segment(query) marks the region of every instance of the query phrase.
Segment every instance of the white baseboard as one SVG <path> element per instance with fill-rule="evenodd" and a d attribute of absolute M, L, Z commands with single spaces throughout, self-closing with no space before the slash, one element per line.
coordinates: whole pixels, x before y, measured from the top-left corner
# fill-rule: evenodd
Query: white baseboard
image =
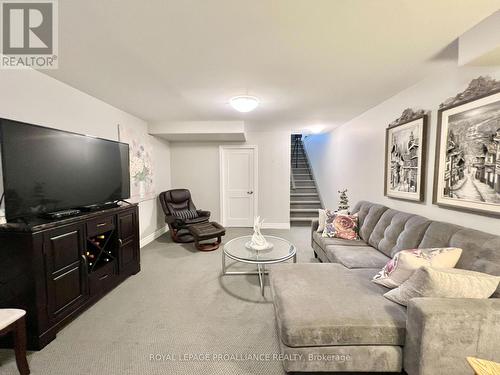
<path fill-rule="evenodd" d="M 262 226 L 263 229 L 290 229 L 290 224 L 289 222 L 285 223 L 268 223 L 264 222 Z"/>
<path fill-rule="evenodd" d="M 142 248 L 155 240 L 168 231 L 168 226 L 165 226 L 157 230 L 149 235 L 145 237 L 140 240 L 140 247 Z"/>

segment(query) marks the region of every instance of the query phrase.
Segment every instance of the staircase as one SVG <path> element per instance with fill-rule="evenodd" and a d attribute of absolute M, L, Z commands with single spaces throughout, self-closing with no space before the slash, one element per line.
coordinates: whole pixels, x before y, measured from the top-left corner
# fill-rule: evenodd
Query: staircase
<path fill-rule="evenodd" d="M 322 207 L 319 195 L 311 171 L 307 157 L 305 153 L 300 135 L 292 135 L 291 140 L 291 172 L 290 219 L 291 225 L 311 225 L 311 221 L 318 218 L 318 209 Z"/>

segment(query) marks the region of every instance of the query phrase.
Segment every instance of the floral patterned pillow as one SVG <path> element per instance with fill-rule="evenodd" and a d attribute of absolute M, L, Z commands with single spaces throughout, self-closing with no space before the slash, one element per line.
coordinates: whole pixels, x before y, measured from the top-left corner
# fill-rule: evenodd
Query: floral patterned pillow
<path fill-rule="evenodd" d="M 326 210 L 326 218 L 325 227 L 322 236 L 324 237 L 345 239 L 348 240 L 359 240 L 358 229 L 358 218 L 357 214 L 353 215 L 340 214 L 330 210 Z"/>
<path fill-rule="evenodd" d="M 457 263 L 463 250 L 459 248 L 432 248 L 430 249 L 418 249 L 404 250 L 397 253 L 384 267 L 378 274 L 373 277 L 372 281 L 376 283 L 390 288 L 394 288 L 398 287 L 411 277 L 416 270 L 423 266 L 430 266 L 436 268 L 453 268 Z"/>

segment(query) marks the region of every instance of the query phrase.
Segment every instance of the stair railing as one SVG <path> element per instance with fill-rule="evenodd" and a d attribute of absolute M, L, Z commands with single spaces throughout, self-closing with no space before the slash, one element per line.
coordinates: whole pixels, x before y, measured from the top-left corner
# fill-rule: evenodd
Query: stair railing
<path fill-rule="evenodd" d="M 295 168 L 299 167 L 298 166 L 298 162 L 299 146 L 301 143 L 301 139 L 302 135 L 296 135 L 298 134 L 294 135 L 294 143 L 292 153 L 292 162 L 295 158 Z"/>

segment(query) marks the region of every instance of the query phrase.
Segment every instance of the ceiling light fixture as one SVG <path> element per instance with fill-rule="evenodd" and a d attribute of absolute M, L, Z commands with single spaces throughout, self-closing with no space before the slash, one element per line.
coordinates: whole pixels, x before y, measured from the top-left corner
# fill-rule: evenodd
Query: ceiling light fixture
<path fill-rule="evenodd" d="M 321 125 L 316 125 L 308 128 L 309 131 L 313 134 L 320 134 L 325 128 L 325 126 Z"/>
<path fill-rule="evenodd" d="M 258 104 L 259 106 L 259 99 L 253 96 L 244 95 L 240 95 L 242 96 L 237 96 L 232 98 L 230 101 L 231 106 L 236 110 L 243 113 L 250 112 L 257 108 Z"/>

